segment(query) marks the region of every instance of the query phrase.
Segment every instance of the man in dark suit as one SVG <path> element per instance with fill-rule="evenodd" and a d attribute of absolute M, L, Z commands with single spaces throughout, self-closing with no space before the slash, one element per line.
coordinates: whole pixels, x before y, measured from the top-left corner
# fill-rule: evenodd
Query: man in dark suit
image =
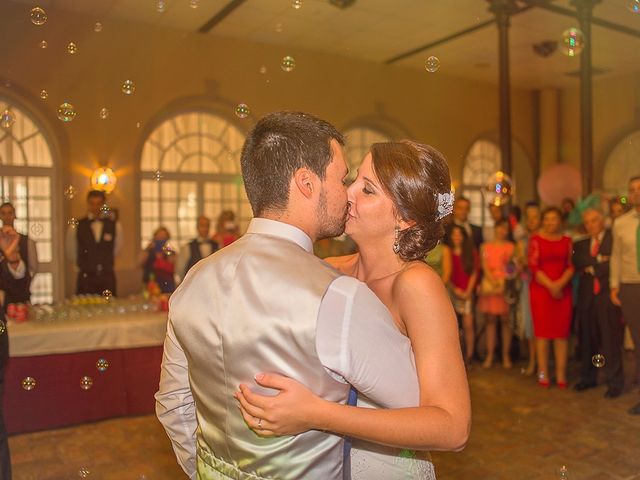
<path fill-rule="evenodd" d="M 79 270 L 76 287 L 76 294 L 101 294 L 106 290 L 110 290 L 116 296 L 116 280 L 114 270 L 114 259 L 121 247 L 123 237 L 121 225 L 102 210 L 106 200 L 105 192 L 92 190 L 87 195 L 88 215 L 80 220 L 77 226 L 73 225 L 68 229 L 66 242 L 67 256 L 76 263 Z"/>
<path fill-rule="evenodd" d="M 604 219 L 602 213 L 594 209 L 588 209 L 583 212 L 582 218 L 588 237 L 576 243 L 574 247 L 573 262 L 579 277 L 579 283 L 577 299 L 577 315 L 580 334 L 581 366 L 581 380 L 573 387 L 577 391 L 584 391 L 597 385 L 597 369 L 604 361 L 604 371 L 608 387 L 604 398 L 614 398 L 621 395 L 624 385 L 622 357 L 623 333 L 620 309 L 611 302 L 609 284 L 609 260 L 613 243 L 611 231 L 604 229 Z"/>
<path fill-rule="evenodd" d="M 218 250 L 219 246 L 217 242 L 211 239 L 210 234 L 210 219 L 204 215 L 200 215 L 197 221 L 197 237 L 192 240 L 181 248 L 177 271 L 183 280 L 190 268 L 202 259 L 207 257 Z"/>
<path fill-rule="evenodd" d="M 470 238 L 472 238 L 475 248 L 479 251 L 480 246 L 483 242 L 483 235 L 481 227 L 469 223 L 468 218 L 470 211 L 471 204 L 469 199 L 463 196 L 460 196 L 456 198 L 453 209 L 452 222 L 446 230 L 444 242 L 446 243 L 452 224 L 458 225 L 462 227 Z"/>

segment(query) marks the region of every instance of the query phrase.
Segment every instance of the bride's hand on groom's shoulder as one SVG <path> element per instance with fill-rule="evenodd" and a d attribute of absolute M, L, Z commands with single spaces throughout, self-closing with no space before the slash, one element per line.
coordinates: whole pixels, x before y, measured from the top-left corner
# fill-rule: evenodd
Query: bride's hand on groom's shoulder
<path fill-rule="evenodd" d="M 239 408 L 247 425 L 257 434 L 264 437 L 268 437 L 299 434 L 308 430 L 320 428 L 314 421 L 321 418 L 320 412 L 323 407 L 324 400 L 318 397 L 305 386 L 293 379 L 277 374 L 260 374 L 255 377 L 257 383 L 263 387 L 279 390 L 278 394 L 274 396 L 261 395 L 251 391 L 247 385 L 241 384 L 240 390 L 234 394 L 239 403 Z"/>

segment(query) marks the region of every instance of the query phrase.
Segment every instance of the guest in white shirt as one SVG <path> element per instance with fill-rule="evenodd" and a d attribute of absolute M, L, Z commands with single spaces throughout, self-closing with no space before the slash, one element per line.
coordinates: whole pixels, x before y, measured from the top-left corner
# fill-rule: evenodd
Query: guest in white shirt
<path fill-rule="evenodd" d="M 180 250 L 179 258 L 177 264 L 177 272 L 181 279 L 185 277 L 189 269 L 199 261 L 217 251 L 219 247 L 218 243 L 210 238 L 210 227 L 211 221 L 206 215 L 200 215 L 197 220 L 197 237 L 192 240 L 183 246 Z"/>
<path fill-rule="evenodd" d="M 616 219 L 613 225 L 613 248 L 610 260 L 610 293 L 612 302 L 616 305 L 621 306 L 624 319 L 629 327 L 635 347 L 635 383 L 640 386 L 640 175 L 630 178 L 628 199 L 633 208 Z M 628 412 L 640 416 L 640 402 Z"/>

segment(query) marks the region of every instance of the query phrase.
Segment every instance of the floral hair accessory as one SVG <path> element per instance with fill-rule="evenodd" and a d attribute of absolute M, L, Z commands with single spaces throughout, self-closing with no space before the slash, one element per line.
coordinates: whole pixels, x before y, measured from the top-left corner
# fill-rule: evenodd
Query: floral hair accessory
<path fill-rule="evenodd" d="M 441 194 L 439 193 L 437 194 L 438 206 L 438 213 L 436 217 L 437 220 L 440 220 L 449 215 L 453 212 L 453 208 L 455 197 L 454 192 L 452 189 L 450 192 Z"/>

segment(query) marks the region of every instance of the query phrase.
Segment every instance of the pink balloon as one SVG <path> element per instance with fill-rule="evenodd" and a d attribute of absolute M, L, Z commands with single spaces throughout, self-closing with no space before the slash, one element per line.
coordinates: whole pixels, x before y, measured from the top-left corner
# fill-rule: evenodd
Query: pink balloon
<path fill-rule="evenodd" d="M 552 205 L 559 206 L 564 198 L 570 198 L 575 201 L 581 197 L 582 191 L 580 171 L 574 166 L 563 164 L 556 164 L 544 170 L 538 179 L 537 184 L 537 191 L 543 203 L 547 205 Z"/>

